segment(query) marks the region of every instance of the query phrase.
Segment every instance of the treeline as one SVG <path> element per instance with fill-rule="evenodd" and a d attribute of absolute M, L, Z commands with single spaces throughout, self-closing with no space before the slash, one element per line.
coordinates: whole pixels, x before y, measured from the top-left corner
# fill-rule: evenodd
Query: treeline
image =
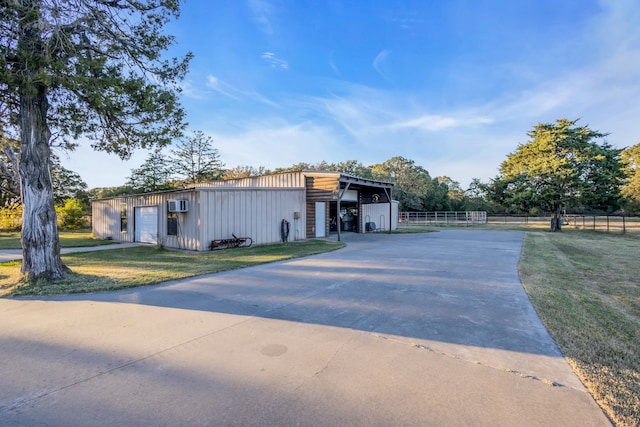
<path fill-rule="evenodd" d="M 500 166 L 498 176 L 485 183 L 475 178 L 465 190 L 458 182 L 447 176 L 432 177 L 427 170 L 410 159 L 397 156 L 375 165 L 364 165 L 355 159 L 339 162 L 300 163 L 271 170 L 265 167 L 241 166 L 226 168 L 213 144 L 213 140 L 199 130 L 178 141 L 168 154 L 159 149 L 150 154 L 141 166 L 132 170 L 123 186 L 87 189 L 87 185 L 78 174 L 63 167 L 58 157 L 52 155 L 51 170 L 59 227 L 70 229 L 88 226 L 87 219 L 90 214 L 90 199 L 177 189 L 203 182 L 307 170 L 335 171 L 363 178 L 394 183 L 393 198 L 399 201 L 399 210 L 413 212 L 436 211 L 486 211 L 490 213 L 535 214 L 557 214 L 559 210 L 569 213 L 640 213 L 640 143 L 622 150 L 613 148 L 601 140 L 605 135 L 583 126 L 577 126 L 575 121 L 559 120 L 554 124 L 537 124 L 529 134 L 530 141 L 517 147 Z M 20 188 L 17 161 L 19 143 L 3 138 L 0 147 L 0 229 L 18 229 L 21 224 Z"/>

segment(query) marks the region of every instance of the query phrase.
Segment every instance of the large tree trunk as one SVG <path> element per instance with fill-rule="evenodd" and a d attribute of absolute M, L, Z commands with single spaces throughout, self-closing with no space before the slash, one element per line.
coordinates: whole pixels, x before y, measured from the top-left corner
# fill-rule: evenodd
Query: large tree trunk
<path fill-rule="evenodd" d="M 21 152 L 19 165 L 23 205 L 22 238 L 23 258 L 21 272 L 31 280 L 41 278 L 55 279 L 63 277 L 68 270 L 61 260 L 56 215 L 54 207 L 52 182 L 50 172 L 50 149 L 49 145 L 50 133 L 46 121 L 47 108 L 48 106 L 45 86 L 36 83 L 20 95 Z"/>
<path fill-rule="evenodd" d="M 560 205 L 554 205 L 551 221 L 551 231 L 554 232 L 561 232 L 562 230 L 562 217 L 561 212 Z"/>

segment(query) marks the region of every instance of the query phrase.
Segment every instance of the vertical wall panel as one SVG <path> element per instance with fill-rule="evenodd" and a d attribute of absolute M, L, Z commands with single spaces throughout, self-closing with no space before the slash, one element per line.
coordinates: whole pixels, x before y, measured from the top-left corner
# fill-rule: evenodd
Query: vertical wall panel
<path fill-rule="evenodd" d="M 366 222 L 374 222 L 377 229 L 389 230 L 389 217 L 390 215 L 388 203 L 377 203 L 375 204 L 362 204 L 362 215 L 360 215 L 360 230 L 364 231 Z M 392 230 L 397 229 L 398 219 L 398 204 L 395 200 L 392 204 L 391 219 Z"/>
<path fill-rule="evenodd" d="M 199 250 L 199 202 L 197 193 L 193 191 L 184 191 L 182 192 L 158 193 L 129 196 L 98 200 L 92 201 L 93 218 L 92 229 L 95 237 L 103 239 L 110 238 L 117 241 L 126 242 L 133 242 L 135 234 L 135 207 L 157 206 L 158 210 L 158 222 L 157 241 L 162 244 L 171 247 L 195 250 Z M 178 236 L 167 236 L 167 200 L 187 200 L 189 204 L 189 211 L 184 213 L 178 213 Z M 127 232 L 120 232 L 120 205 L 124 203 L 127 207 Z"/>
<path fill-rule="evenodd" d="M 216 226 L 204 228 L 203 247 L 207 247 L 212 240 L 226 239 L 232 237 L 232 233 L 239 237 L 250 237 L 257 244 L 274 243 L 280 241 L 280 224 L 283 218 L 290 222 L 293 231 L 294 220 L 293 216 L 294 212 L 304 212 L 305 198 L 304 189 L 256 189 L 246 190 L 230 188 L 209 188 L 200 190 L 209 194 L 201 199 L 208 200 L 207 210 L 216 214 L 207 216 Z M 306 236 L 299 232 L 298 238 L 303 240 Z M 290 240 L 296 239 L 295 233 L 290 234 Z M 299 221 L 304 221 L 304 216 Z"/>

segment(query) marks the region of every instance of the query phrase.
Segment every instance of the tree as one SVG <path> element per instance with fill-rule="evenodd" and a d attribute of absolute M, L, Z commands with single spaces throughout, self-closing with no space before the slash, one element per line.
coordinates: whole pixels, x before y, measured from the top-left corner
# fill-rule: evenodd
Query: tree
<path fill-rule="evenodd" d="M 465 192 L 461 187 L 459 182 L 455 181 L 449 177 L 445 176 L 441 176 L 436 178 L 437 185 L 443 185 L 447 188 L 448 210 L 455 211 L 465 210 Z"/>
<path fill-rule="evenodd" d="M 224 165 L 219 158 L 218 150 L 213 147 L 213 140 L 210 136 L 206 136 L 203 131 L 194 131 L 193 136 L 187 138 L 183 138 L 172 152 L 174 156 L 175 168 L 178 174 L 186 178 L 186 183 L 198 183 L 222 179 L 224 173 L 223 169 Z"/>
<path fill-rule="evenodd" d="M 237 166 L 231 169 L 226 170 L 222 178 L 222 179 L 226 180 L 230 179 L 243 178 L 254 176 L 260 176 L 265 175 L 271 173 L 263 166 L 258 167 L 257 169 L 251 166 L 244 165 L 242 166 Z"/>
<path fill-rule="evenodd" d="M 494 205 L 488 200 L 488 191 L 489 185 L 483 183 L 477 178 L 473 178 L 469 186 L 465 192 L 465 210 L 474 211 L 482 211 L 493 212 L 496 210 Z"/>
<path fill-rule="evenodd" d="M 393 193 L 394 197 L 399 203 L 399 209 L 402 211 L 425 211 L 425 201 L 433 187 L 433 182 L 428 172 L 420 166 L 416 165 L 414 161 L 398 156 L 388 160 L 383 163 L 372 166 L 372 178 L 378 180 L 392 182 L 394 183 Z"/>
<path fill-rule="evenodd" d="M 160 149 L 156 149 L 154 152 L 150 153 L 148 157 L 140 167 L 132 170 L 131 174 L 127 180 L 127 186 L 131 187 L 134 193 L 142 193 L 166 190 L 173 188 L 171 181 L 173 173 L 170 163 Z"/>
<path fill-rule="evenodd" d="M 347 161 L 328 165 L 326 170 L 333 171 L 341 172 L 356 177 L 368 179 L 372 179 L 372 171 L 370 167 L 366 167 L 359 162 L 355 160 L 349 160 Z"/>
<path fill-rule="evenodd" d="M 619 201 L 619 190 L 623 177 L 622 165 L 619 158 L 620 150 L 614 149 L 605 142 L 598 143 L 606 134 L 591 130 L 586 126 L 575 126 L 578 120 L 570 121 L 562 119 L 553 124 L 543 123 L 536 125 L 528 135 L 531 139 L 528 143 L 519 145 L 515 152 L 509 154 L 500 167 L 500 174 L 491 184 L 492 199 L 499 202 L 504 206 L 526 211 L 536 207 L 552 213 L 551 231 L 561 231 L 561 208 L 600 209 L 610 211 L 616 208 Z"/>
<path fill-rule="evenodd" d="M 51 174 L 54 197 L 54 203 L 63 203 L 65 200 L 73 198 L 77 199 L 81 199 L 85 198 L 87 187 L 87 185 L 79 174 L 63 167 L 58 156 L 52 153 L 51 156 Z"/>
<path fill-rule="evenodd" d="M 86 212 L 80 200 L 72 198 L 68 198 L 62 203 L 56 206 L 57 219 L 60 227 L 69 230 L 76 230 L 82 228 L 85 224 L 84 218 L 86 214 Z"/>
<path fill-rule="evenodd" d="M 132 186 L 128 185 L 122 185 L 124 186 L 112 187 L 100 187 L 89 189 L 86 193 L 88 197 L 93 199 L 113 197 L 121 196 L 125 195 L 136 194 L 137 192 Z"/>
<path fill-rule="evenodd" d="M 309 164 L 310 163 L 300 162 L 302 163 L 295 164 L 290 167 L 286 168 L 277 168 L 273 170 L 273 173 L 276 174 L 290 172 L 298 172 L 306 170 L 316 170 L 314 166 Z"/>
<path fill-rule="evenodd" d="M 2 137 L 0 137 L 0 207 L 4 206 L 8 206 L 21 203 L 18 158 L 16 153 L 19 149 L 20 143 L 18 140 Z"/>
<path fill-rule="evenodd" d="M 20 177 L 18 163 L 20 145 L 20 141 L 6 138 L 0 141 L 0 206 L 16 203 L 21 204 L 20 189 Z M 85 198 L 85 192 L 88 186 L 77 173 L 63 167 L 59 157 L 55 154 L 51 152 L 51 175 L 54 198 L 54 203 L 58 204 L 69 198 L 76 198 L 80 199 Z"/>
<path fill-rule="evenodd" d="M 621 157 L 624 165 L 624 169 L 627 177 L 627 181 L 623 186 L 621 190 L 622 195 L 625 197 L 625 204 L 628 209 L 635 212 L 640 212 L 640 143 L 622 150 Z"/>
<path fill-rule="evenodd" d="M 134 149 L 165 145 L 182 134 L 184 113 L 177 101 L 178 83 L 185 75 L 191 54 L 182 59 L 163 59 L 161 54 L 173 44 L 173 37 L 162 34 L 162 26 L 179 14 L 179 2 L 175 0 L 11 0 L 0 3 L 0 97 L 2 107 L 0 121 L 15 130 L 21 142 L 19 166 L 23 205 L 22 247 L 23 251 L 22 273 L 29 279 L 63 277 L 68 270 L 61 261 L 51 176 L 51 148 L 54 143 L 72 150 L 81 134 L 93 141 L 93 148 L 116 154 L 126 160 Z"/>

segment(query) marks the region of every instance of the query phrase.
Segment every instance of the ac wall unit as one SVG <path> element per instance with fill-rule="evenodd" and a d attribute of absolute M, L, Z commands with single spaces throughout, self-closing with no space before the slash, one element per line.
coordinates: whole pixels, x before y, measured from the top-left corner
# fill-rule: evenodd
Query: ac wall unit
<path fill-rule="evenodd" d="M 168 208 L 169 212 L 188 212 L 188 209 L 189 205 L 188 200 L 169 200 L 168 203 Z"/>

